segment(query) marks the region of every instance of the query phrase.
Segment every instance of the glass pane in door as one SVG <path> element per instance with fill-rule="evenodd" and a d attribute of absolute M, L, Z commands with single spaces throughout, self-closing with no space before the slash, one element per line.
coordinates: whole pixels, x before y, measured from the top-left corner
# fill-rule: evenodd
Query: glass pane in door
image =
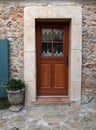
<path fill-rule="evenodd" d="M 42 29 L 42 41 L 44 42 L 48 42 L 52 41 L 52 30 L 50 29 Z"/>
<path fill-rule="evenodd" d="M 63 56 L 63 30 L 61 29 L 54 29 L 53 32 L 53 52 L 54 50 L 53 55 L 56 56 Z"/>
<path fill-rule="evenodd" d="M 63 56 L 63 44 L 61 43 L 54 43 L 53 45 L 54 51 L 53 55 L 56 56 Z"/>
<path fill-rule="evenodd" d="M 53 31 L 54 37 L 53 35 L 54 39 L 53 37 L 54 42 L 63 42 L 63 30 L 61 29 L 54 29 Z"/>
<path fill-rule="evenodd" d="M 52 29 L 42 29 L 42 56 L 52 56 Z"/>
<path fill-rule="evenodd" d="M 42 56 L 63 56 L 63 45 L 64 47 L 63 42 L 63 29 L 42 29 Z"/>
<path fill-rule="evenodd" d="M 42 43 L 42 56 L 52 56 L 52 44 L 50 43 Z"/>

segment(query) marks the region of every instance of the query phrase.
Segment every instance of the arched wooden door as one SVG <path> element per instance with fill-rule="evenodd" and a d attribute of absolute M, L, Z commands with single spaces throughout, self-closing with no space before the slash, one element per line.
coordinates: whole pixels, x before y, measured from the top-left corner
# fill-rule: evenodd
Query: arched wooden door
<path fill-rule="evenodd" d="M 37 58 L 37 96 L 67 96 L 68 94 L 68 64 L 69 40 L 69 24 L 60 22 L 61 23 L 52 22 L 46 23 L 48 22 L 43 23 L 43 22 L 41 23 L 37 23 L 36 26 L 36 40 L 37 44 L 36 48 Z"/>

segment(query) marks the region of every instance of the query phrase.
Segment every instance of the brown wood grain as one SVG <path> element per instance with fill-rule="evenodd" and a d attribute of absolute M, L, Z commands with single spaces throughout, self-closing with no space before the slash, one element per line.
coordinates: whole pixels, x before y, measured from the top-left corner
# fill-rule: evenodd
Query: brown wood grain
<path fill-rule="evenodd" d="M 45 22 L 36 23 L 36 44 L 37 62 L 37 96 L 51 96 L 64 95 L 64 96 L 68 95 L 68 64 L 66 63 L 66 59 L 69 55 L 69 23 L 67 22 L 58 22 L 60 23 L 52 22 L 49 23 Z M 63 39 L 63 56 L 42 56 L 42 29 L 46 29 L 44 28 L 49 29 L 62 29 L 64 30 Z M 52 51 L 53 49 L 53 44 L 55 44 L 55 43 L 52 39 Z"/>

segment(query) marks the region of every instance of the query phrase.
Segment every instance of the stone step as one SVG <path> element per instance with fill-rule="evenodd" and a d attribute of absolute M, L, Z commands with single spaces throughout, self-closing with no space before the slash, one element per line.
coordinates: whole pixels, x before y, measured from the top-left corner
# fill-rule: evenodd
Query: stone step
<path fill-rule="evenodd" d="M 36 106 L 34 107 L 38 106 L 36 107 L 41 106 L 65 106 L 63 105 L 68 106 L 72 106 L 70 105 L 74 102 L 69 101 L 71 102 L 52 102 L 46 101 L 48 102 L 32 102 L 32 106 Z"/>

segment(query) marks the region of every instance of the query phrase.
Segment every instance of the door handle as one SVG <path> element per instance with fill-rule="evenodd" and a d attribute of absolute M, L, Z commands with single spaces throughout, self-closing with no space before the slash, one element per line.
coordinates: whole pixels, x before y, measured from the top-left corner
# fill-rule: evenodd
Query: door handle
<path fill-rule="evenodd" d="M 66 56 L 66 65 L 68 65 L 68 56 Z"/>

